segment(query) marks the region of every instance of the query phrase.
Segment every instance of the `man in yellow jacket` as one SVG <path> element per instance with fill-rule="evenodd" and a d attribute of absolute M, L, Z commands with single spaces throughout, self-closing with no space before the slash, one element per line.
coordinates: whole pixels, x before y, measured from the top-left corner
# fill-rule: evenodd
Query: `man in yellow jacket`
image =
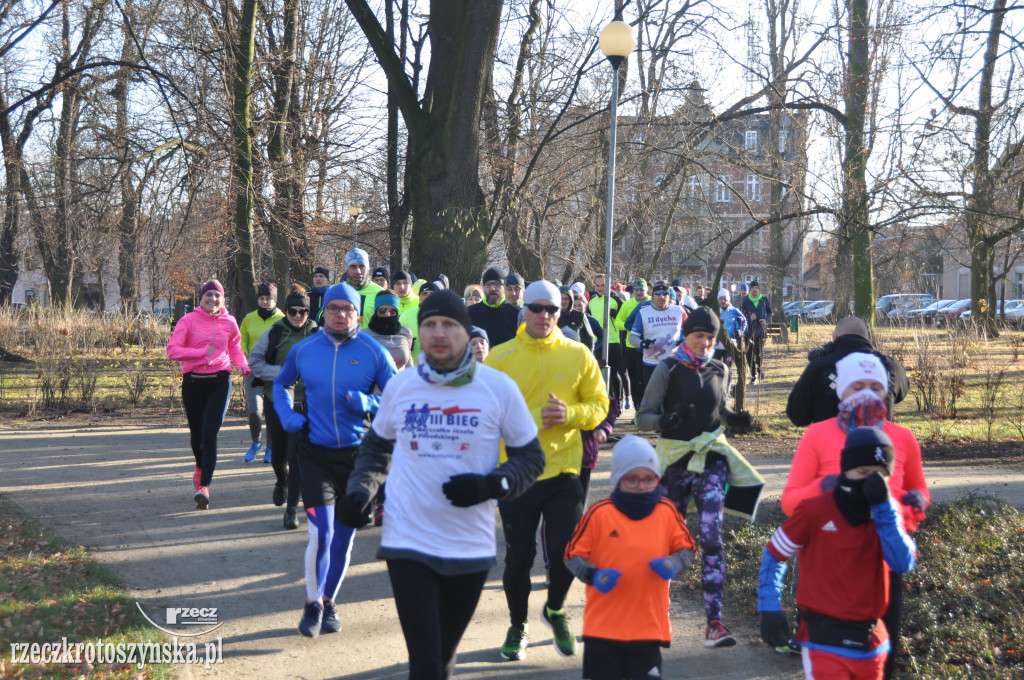
<path fill-rule="evenodd" d="M 541 617 L 553 631 L 555 651 L 564 656 L 575 654 L 576 641 L 564 611 L 564 601 L 573 580 L 561 557 L 582 513 L 583 491 L 578 477 L 582 460 L 582 442 L 580 431 L 596 428 L 608 414 L 609 400 L 597 361 L 584 345 L 565 338 L 557 326 L 561 300 L 559 289 L 546 280 L 531 282 L 524 293 L 524 322 L 513 339 L 494 347 L 484 363 L 507 374 L 517 383 L 539 429 L 539 439 L 546 457 L 545 468 L 535 485 L 518 498 L 498 502 L 506 543 L 503 585 L 510 613 L 510 627 L 500 654 L 506 660 L 524 660 L 528 634 L 527 621 L 531 569 L 536 553 L 536 532 L 542 518 L 545 522 L 545 542 L 550 561 L 547 600 Z"/>

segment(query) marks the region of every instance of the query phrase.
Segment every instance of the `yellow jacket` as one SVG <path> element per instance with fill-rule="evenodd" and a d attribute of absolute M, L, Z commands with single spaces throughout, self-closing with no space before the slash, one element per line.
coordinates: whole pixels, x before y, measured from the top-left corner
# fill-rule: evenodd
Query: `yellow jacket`
<path fill-rule="evenodd" d="M 582 460 L 582 442 L 580 431 L 595 429 L 607 416 L 609 405 L 607 391 L 596 360 L 583 344 L 567 339 L 557 327 L 547 338 L 535 339 L 521 326 L 515 338 L 493 348 L 483 363 L 507 374 L 517 383 L 540 431 L 538 437 L 546 456 L 545 469 L 538 479 L 550 478 L 563 473 L 579 474 Z M 543 429 L 541 410 L 547 403 L 550 392 L 567 404 L 566 424 Z M 502 461 L 506 460 L 503 446 L 501 454 Z"/>

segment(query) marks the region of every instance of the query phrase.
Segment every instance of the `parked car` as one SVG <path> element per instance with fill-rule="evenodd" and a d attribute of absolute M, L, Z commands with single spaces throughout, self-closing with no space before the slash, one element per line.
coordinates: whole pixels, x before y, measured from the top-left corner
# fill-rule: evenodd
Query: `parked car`
<path fill-rule="evenodd" d="M 1024 300 L 1005 300 L 1006 313 L 1006 321 L 1009 323 L 1019 323 L 1020 319 L 1024 318 Z M 969 322 L 971 318 L 971 309 L 969 308 L 960 314 L 959 320 L 963 322 Z M 1002 299 L 996 302 L 997 307 L 996 314 L 997 319 L 1002 317 L 1002 310 L 1004 305 Z M 1020 310 L 1018 314 L 1014 314 L 1014 310 Z"/>
<path fill-rule="evenodd" d="M 805 308 L 802 313 L 803 319 L 809 321 L 819 321 L 829 319 L 833 313 L 834 305 L 834 301 L 828 300 L 819 300 L 812 305 Z"/>
<path fill-rule="evenodd" d="M 959 300 L 937 311 L 936 316 L 936 323 L 950 324 L 955 323 L 963 312 L 970 309 L 971 301 L 969 298 Z"/>
<path fill-rule="evenodd" d="M 916 300 L 916 307 L 924 307 L 932 303 L 935 299 L 934 295 L 927 293 L 919 293 L 917 294 L 893 294 L 880 297 L 876 302 L 875 308 L 876 312 L 876 320 L 881 321 L 886 320 L 889 312 L 898 307 L 901 307 L 906 300 Z"/>
<path fill-rule="evenodd" d="M 943 308 L 956 302 L 957 300 L 945 299 L 936 301 L 925 307 L 908 311 L 905 318 L 908 322 L 930 324 L 934 323 L 936 313 Z"/>
<path fill-rule="evenodd" d="M 792 301 L 786 302 L 783 306 L 783 312 L 788 316 L 792 316 L 799 312 L 799 311 L 804 305 L 806 301 L 799 300 L 797 301 Z"/>
<path fill-rule="evenodd" d="M 890 323 L 901 322 L 907 322 L 909 313 L 919 311 L 930 305 L 922 305 L 922 300 L 915 298 L 907 298 L 902 300 L 892 309 L 887 313 L 886 318 Z"/>

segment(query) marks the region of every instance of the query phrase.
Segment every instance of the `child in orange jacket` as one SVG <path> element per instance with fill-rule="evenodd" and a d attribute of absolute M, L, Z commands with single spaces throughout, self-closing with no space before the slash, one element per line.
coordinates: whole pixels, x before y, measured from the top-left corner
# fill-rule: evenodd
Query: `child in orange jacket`
<path fill-rule="evenodd" d="M 584 645 L 583 676 L 584 680 L 617 680 L 661 677 L 661 647 L 668 647 L 671 639 L 671 627 L 668 614 L 670 580 L 694 559 L 695 545 L 682 517 L 672 502 L 662 497 L 659 474 L 660 466 L 656 452 L 645 439 L 627 434 L 613 449 L 611 477 L 614 489 L 610 497 L 593 505 L 581 519 L 565 551 L 566 565 L 573 574 L 587 585 L 583 632 Z"/>

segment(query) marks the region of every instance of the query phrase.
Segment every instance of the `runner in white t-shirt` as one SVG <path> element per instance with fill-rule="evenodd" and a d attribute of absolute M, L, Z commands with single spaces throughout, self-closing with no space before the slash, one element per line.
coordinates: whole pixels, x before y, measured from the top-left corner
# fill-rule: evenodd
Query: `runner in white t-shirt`
<path fill-rule="evenodd" d="M 659 362 L 668 357 L 673 355 L 682 338 L 682 325 L 687 317 L 687 311 L 683 306 L 670 304 L 669 286 L 667 281 L 661 280 L 654 284 L 652 303 L 639 309 L 630 332 L 630 342 L 642 349 L 642 367 L 639 390 L 634 389 L 634 396 L 642 402 L 646 385 Z"/>
<path fill-rule="evenodd" d="M 416 368 L 399 374 L 385 387 L 377 413 L 363 442 L 338 515 L 350 527 L 366 524 L 366 508 L 381 484 L 387 479 L 387 508 L 378 556 L 386 561 L 409 656 L 409 677 L 450 677 L 454 669 L 456 648 L 473 614 L 488 573 L 496 561 L 494 499 L 516 497 L 532 485 L 544 469 L 544 453 L 537 439 L 538 429 L 515 382 L 505 374 L 476 362 L 469 341 L 471 321 L 463 302 L 449 290 L 432 294 L 418 308 L 419 337 L 423 350 Z M 507 462 L 499 465 L 500 441 L 506 444 Z"/>

